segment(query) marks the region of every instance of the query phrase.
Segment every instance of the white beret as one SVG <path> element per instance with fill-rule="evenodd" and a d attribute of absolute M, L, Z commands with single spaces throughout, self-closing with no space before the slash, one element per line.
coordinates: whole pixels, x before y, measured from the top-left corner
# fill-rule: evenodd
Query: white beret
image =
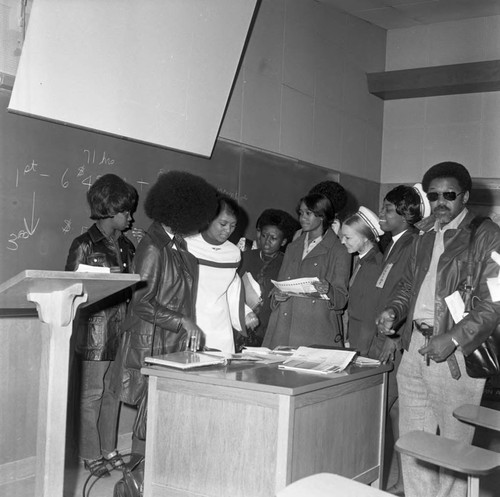
<path fill-rule="evenodd" d="M 420 198 L 420 210 L 422 218 L 424 218 L 428 217 L 431 213 L 431 207 L 426 195 L 424 191 L 423 192 L 422 184 L 420 183 L 416 183 L 413 187 L 415 191 L 416 191 Z"/>
<path fill-rule="evenodd" d="M 363 206 L 360 206 L 357 214 L 371 230 L 377 239 L 384 234 L 384 231 L 380 228 L 379 223 L 379 217 L 373 212 L 369 209 Z"/>

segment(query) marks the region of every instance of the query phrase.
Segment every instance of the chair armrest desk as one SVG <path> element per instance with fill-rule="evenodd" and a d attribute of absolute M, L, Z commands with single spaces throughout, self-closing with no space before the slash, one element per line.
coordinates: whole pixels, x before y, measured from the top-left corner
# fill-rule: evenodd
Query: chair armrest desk
<path fill-rule="evenodd" d="M 149 387 L 144 497 L 183 496 L 240 497 L 270 497 L 293 481 L 320 472 L 336 473 L 366 483 L 380 481 L 384 440 L 385 408 L 387 373 L 393 367 L 384 365 L 374 368 L 349 367 L 349 374 L 321 375 L 280 370 L 277 365 L 232 365 L 208 367 L 187 372 L 164 367 L 152 366 L 143 368 L 142 373 L 149 376 Z"/>

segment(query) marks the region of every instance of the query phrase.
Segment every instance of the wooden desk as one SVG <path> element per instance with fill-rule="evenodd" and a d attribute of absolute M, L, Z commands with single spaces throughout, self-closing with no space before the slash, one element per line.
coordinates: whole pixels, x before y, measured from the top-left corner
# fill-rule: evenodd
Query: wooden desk
<path fill-rule="evenodd" d="M 8 316 L 12 321 L 12 331 L 15 332 L 15 316 L 26 315 L 36 306 L 38 317 L 42 323 L 39 328 L 41 336 L 41 360 L 37 427 L 35 493 L 36 497 L 62 497 L 63 493 L 64 465 L 69 354 L 69 343 L 72 331 L 72 324 L 77 308 L 82 304 L 90 304 L 132 285 L 140 280 L 139 275 L 125 274 L 80 273 L 60 271 L 28 270 L 20 273 L 0 286 L 0 316 Z"/>
<path fill-rule="evenodd" d="M 142 372 L 149 376 L 149 390 L 144 497 L 176 496 L 247 497 L 270 497 L 293 481 L 320 472 L 334 473 L 368 483 L 380 479 L 382 468 L 387 373 L 392 366 L 365 369 L 351 367 L 349 375 L 332 377 L 279 370 L 276 365 L 260 366 L 213 367 L 187 372 L 158 367 L 143 368 Z"/>

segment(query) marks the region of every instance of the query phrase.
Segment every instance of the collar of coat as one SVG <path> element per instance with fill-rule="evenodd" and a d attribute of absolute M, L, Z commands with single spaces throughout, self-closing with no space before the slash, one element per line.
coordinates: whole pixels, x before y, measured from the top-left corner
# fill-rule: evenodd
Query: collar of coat
<path fill-rule="evenodd" d="M 415 227 L 419 230 L 419 234 L 422 235 L 429 232 L 433 230 L 436 222 L 436 217 L 432 214 L 415 224 Z M 475 215 L 469 210 L 457 229 L 467 228 L 470 224 Z"/>

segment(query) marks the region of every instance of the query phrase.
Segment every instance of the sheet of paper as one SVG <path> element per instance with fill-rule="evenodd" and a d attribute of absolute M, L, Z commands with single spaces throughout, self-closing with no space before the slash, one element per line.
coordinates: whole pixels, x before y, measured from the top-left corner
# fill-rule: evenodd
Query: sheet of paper
<path fill-rule="evenodd" d="M 110 273 L 110 268 L 108 267 L 94 266 L 83 264 L 79 264 L 78 269 L 77 267 L 76 272 L 86 272 L 105 273 Z"/>
<path fill-rule="evenodd" d="M 324 294 L 319 294 L 312 282 L 319 282 L 320 280 L 316 277 L 310 277 L 308 278 L 301 278 L 279 281 L 271 280 L 274 286 L 279 290 L 292 296 L 300 296 L 320 298 L 328 300 L 328 296 Z"/>
<path fill-rule="evenodd" d="M 445 301 L 447 305 L 451 315 L 455 323 L 457 323 L 463 319 L 465 309 L 465 305 L 461 296 L 459 292 L 456 291 L 449 295 L 450 296 L 445 297 Z"/>
<path fill-rule="evenodd" d="M 242 281 L 245 292 L 245 302 L 253 311 L 261 302 L 261 291 L 260 286 L 249 272 L 245 272 L 245 274 L 241 277 Z"/>

